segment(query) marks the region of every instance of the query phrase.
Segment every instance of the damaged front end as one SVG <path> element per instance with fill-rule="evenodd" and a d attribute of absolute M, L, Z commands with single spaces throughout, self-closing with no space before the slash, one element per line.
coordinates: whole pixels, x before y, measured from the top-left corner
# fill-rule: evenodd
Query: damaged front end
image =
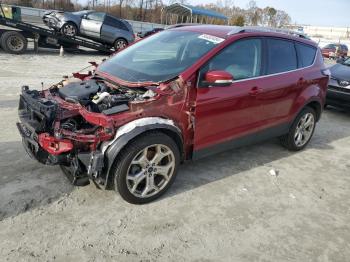
<path fill-rule="evenodd" d="M 19 120 L 17 126 L 22 138 L 24 148 L 30 156 L 43 164 L 50 165 L 59 165 L 72 183 L 76 185 L 87 185 L 91 178 L 98 183 L 105 165 L 104 155 L 99 149 L 102 142 L 113 140 L 118 124 L 115 118 L 115 114 L 130 113 L 129 102 L 132 101 L 138 103 L 152 99 L 156 94 L 149 89 L 144 88 L 130 89 L 112 84 L 97 76 L 85 76 L 84 80 L 77 77 L 72 79 L 66 79 L 44 91 L 30 90 L 28 86 L 22 87 L 19 104 Z M 135 117 L 138 112 L 129 114 Z M 124 116 L 124 122 L 128 120 Z"/>

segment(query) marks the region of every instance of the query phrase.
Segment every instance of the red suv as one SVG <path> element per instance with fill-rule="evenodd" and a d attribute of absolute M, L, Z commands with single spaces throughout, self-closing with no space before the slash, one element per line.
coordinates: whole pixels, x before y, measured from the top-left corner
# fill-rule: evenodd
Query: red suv
<path fill-rule="evenodd" d="M 43 91 L 31 90 L 24 85 L 19 104 L 20 121 L 17 125 L 22 136 L 26 151 L 39 162 L 50 165 L 59 165 L 74 185 L 86 185 L 92 180 L 98 188 L 117 190 L 126 201 L 139 204 L 149 202 L 164 193 L 174 181 L 180 163 L 251 143 L 274 137 L 280 137 L 282 144 L 290 150 L 301 150 L 307 145 L 313 134 L 317 122 L 320 118 L 325 99 L 329 76 L 324 64 L 320 50 L 314 42 L 295 35 L 273 32 L 257 28 L 218 26 L 206 25 L 171 29 L 156 34 L 127 48 L 104 62 L 87 74 L 75 73 L 73 78 L 64 80 Z"/>

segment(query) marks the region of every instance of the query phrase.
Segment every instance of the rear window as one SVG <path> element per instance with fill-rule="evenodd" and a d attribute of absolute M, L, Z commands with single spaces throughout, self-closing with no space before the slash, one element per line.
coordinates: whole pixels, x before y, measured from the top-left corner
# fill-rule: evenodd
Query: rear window
<path fill-rule="evenodd" d="M 268 59 L 267 74 L 271 74 L 289 71 L 297 69 L 297 57 L 294 45 L 294 43 L 290 41 L 278 39 L 267 39 L 268 47 Z"/>
<path fill-rule="evenodd" d="M 310 66 L 313 64 L 317 49 L 314 47 L 298 43 L 296 43 L 296 47 L 297 49 L 300 66 L 301 67 L 305 67 Z"/>
<path fill-rule="evenodd" d="M 109 26 L 116 27 L 119 29 L 123 30 L 128 31 L 128 29 L 126 25 L 121 21 L 112 17 L 108 16 L 107 15 L 104 23 Z"/>

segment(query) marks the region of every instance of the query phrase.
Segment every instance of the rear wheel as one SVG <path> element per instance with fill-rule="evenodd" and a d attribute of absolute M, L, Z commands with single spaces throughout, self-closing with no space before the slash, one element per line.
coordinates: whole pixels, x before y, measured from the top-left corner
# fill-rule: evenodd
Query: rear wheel
<path fill-rule="evenodd" d="M 124 39 L 120 38 L 116 40 L 114 44 L 114 47 L 115 51 L 118 51 L 124 48 L 128 45 L 127 41 Z"/>
<path fill-rule="evenodd" d="M 174 140 L 168 136 L 160 132 L 152 132 L 139 137 L 126 147 L 117 158 L 111 171 L 114 176 L 114 189 L 119 192 L 123 199 L 130 203 L 137 204 L 147 203 L 161 196 L 171 185 L 175 178 L 180 160 L 180 152 Z"/>
<path fill-rule="evenodd" d="M 281 137 L 280 138 L 282 145 L 288 149 L 292 151 L 298 151 L 303 149 L 310 141 L 315 129 L 316 123 L 316 115 L 315 110 L 310 107 L 306 107 L 296 118 L 293 124 L 290 129 L 289 133 Z"/>
<path fill-rule="evenodd" d="M 20 54 L 24 53 L 27 49 L 28 42 L 26 38 L 19 32 L 15 31 L 10 31 L 3 33 L 0 40 L 1 45 L 4 50 L 5 51 L 12 54 Z"/>
<path fill-rule="evenodd" d="M 77 26 L 73 23 L 72 22 L 68 22 L 62 26 L 61 31 L 61 32 L 63 35 L 73 37 L 77 35 L 78 30 Z"/>

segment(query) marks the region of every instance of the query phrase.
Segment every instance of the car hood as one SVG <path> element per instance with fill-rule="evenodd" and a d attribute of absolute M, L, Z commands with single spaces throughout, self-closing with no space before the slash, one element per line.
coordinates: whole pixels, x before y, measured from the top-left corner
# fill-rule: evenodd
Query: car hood
<path fill-rule="evenodd" d="M 332 72 L 331 73 L 332 78 L 340 79 L 342 80 L 346 80 L 350 81 L 350 66 L 346 66 L 341 64 L 337 64 L 333 66 L 328 69 Z"/>

